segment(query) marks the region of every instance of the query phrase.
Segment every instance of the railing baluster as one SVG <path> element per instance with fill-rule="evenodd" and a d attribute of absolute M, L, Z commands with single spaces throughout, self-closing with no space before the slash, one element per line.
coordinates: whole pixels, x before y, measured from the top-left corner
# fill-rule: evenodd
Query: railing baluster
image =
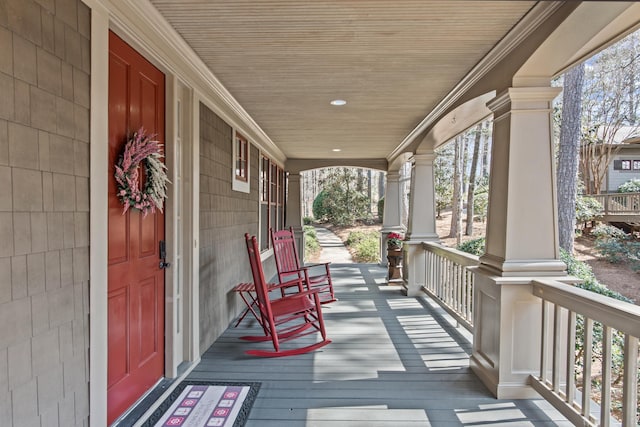
<path fill-rule="evenodd" d="M 588 419 L 590 415 L 591 397 L 591 389 L 592 389 L 590 376 L 592 369 L 592 355 L 593 333 L 593 320 L 585 316 L 584 317 L 584 326 L 583 359 L 583 374 L 582 407 L 582 415 Z"/>
<path fill-rule="evenodd" d="M 453 270 L 453 266 L 452 261 L 448 260 L 446 261 L 447 265 L 447 286 L 445 294 L 445 301 L 450 307 L 451 303 L 451 296 L 452 283 L 454 279 L 455 276 Z"/>
<path fill-rule="evenodd" d="M 471 278 L 471 279 L 467 287 L 467 321 L 472 322 L 472 318 L 473 296 L 473 290 L 474 282 L 473 275 L 470 271 L 469 274 Z"/>
<path fill-rule="evenodd" d="M 552 376 L 553 388 L 554 392 L 558 393 L 560 390 L 560 370 L 561 344 L 561 307 L 555 303 L 554 308 L 554 319 L 553 346 Z"/>
<path fill-rule="evenodd" d="M 603 349 L 602 371 L 601 386 L 601 400 L 600 404 L 601 408 L 600 427 L 609 427 L 610 423 L 611 401 L 611 386 L 612 344 L 612 328 L 603 324 L 602 350 Z"/>
<path fill-rule="evenodd" d="M 549 322 L 548 307 L 549 303 L 543 299 L 542 301 L 541 338 L 541 347 L 540 370 L 540 379 L 545 385 L 547 382 L 548 361 L 547 363 L 548 344 L 549 336 L 548 337 L 549 326 Z"/>
<path fill-rule="evenodd" d="M 461 297 L 460 292 L 463 281 L 463 273 L 464 275 L 463 269 L 460 265 L 456 264 L 457 275 L 457 281 L 456 286 L 454 290 L 454 306 L 456 311 L 459 312 L 461 311 Z"/>
<path fill-rule="evenodd" d="M 624 380 L 623 389 L 623 411 L 622 418 L 623 426 L 630 426 L 637 425 L 638 421 L 637 417 L 638 397 L 638 338 L 625 333 L 624 352 Z"/>
<path fill-rule="evenodd" d="M 576 328 L 576 312 L 569 310 L 568 316 L 567 335 L 567 349 L 566 384 L 566 390 L 565 394 L 567 403 L 573 408 L 575 396 L 575 363 L 576 359 L 575 350 L 575 342 L 576 338 L 575 334 Z"/>

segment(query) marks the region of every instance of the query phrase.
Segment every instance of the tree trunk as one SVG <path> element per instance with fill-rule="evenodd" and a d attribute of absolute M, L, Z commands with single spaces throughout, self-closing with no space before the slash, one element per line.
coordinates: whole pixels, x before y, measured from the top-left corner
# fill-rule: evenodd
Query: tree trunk
<path fill-rule="evenodd" d="M 480 176 L 483 178 L 487 178 L 489 176 L 490 170 L 489 171 L 491 144 L 491 137 L 489 131 L 492 125 L 492 121 L 486 120 L 483 127 L 484 131 L 483 138 L 484 141 L 482 149 L 482 171 Z"/>
<path fill-rule="evenodd" d="M 462 170 L 463 144 L 462 135 L 455 138 L 454 161 L 454 186 L 452 202 L 452 213 L 449 237 L 456 237 L 459 241 L 460 237 L 461 226 L 462 194 L 463 181 Z"/>
<path fill-rule="evenodd" d="M 473 234 L 474 217 L 474 195 L 477 176 L 477 172 L 479 160 L 479 154 L 481 146 L 482 126 L 481 123 L 476 126 L 475 134 L 473 154 L 471 162 L 471 167 L 468 186 L 467 195 L 466 227 L 465 235 L 470 236 Z"/>
<path fill-rule="evenodd" d="M 572 254 L 574 241 L 575 223 L 576 185 L 579 159 L 580 145 L 581 111 L 582 90 L 584 75 L 584 63 L 581 63 L 565 74 L 563 99 L 562 116 L 558 157 L 557 180 L 558 216 L 559 240 L 560 247 Z"/>

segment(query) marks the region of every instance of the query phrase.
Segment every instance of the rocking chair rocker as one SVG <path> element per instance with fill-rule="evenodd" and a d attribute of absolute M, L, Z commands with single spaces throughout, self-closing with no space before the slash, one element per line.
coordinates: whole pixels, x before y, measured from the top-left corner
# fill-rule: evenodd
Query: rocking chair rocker
<path fill-rule="evenodd" d="M 253 349 L 244 353 L 251 355 L 265 357 L 289 356 L 303 354 L 320 348 L 330 343 L 326 336 L 318 290 L 309 290 L 293 294 L 288 294 L 280 298 L 272 300 L 269 297 L 267 283 L 264 276 L 258 243 L 256 237 L 245 234 L 247 249 L 255 286 L 257 303 L 262 321 L 262 326 L 266 334 L 262 336 L 244 336 L 240 339 L 255 342 L 273 341 L 274 351 Z M 305 346 L 288 349 L 280 349 L 281 342 L 294 340 L 317 332 L 321 334 L 322 340 Z M 302 283 L 302 278 L 297 280 Z"/>
<path fill-rule="evenodd" d="M 273 246 L 276 265 L 279 281 L 282 283 L 297 278 L 303 279 L 305 286 L 309 289 L 317 289 L 319 292 L 321 303 L 324 304 L 336 301 L 332 281 L 329 265 L 331 263 L 320 263 L 304 266 L 300 266 L 293 228 L 276 231 L 270 230 L 271 241 Z M 311 269 L 318 273 L 312 274 Z"/>

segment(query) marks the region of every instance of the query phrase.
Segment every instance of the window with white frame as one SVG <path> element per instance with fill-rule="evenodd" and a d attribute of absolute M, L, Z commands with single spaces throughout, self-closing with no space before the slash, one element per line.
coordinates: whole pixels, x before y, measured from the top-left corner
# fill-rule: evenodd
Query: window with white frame
<path fill-rule="evenodd" d="M 261 156 L 260 169 L 260 235 L 261 249 L 266 250 L 271 246 L 269 232 L 270 229 L 277 230 L 284 228 L 285 182 L 286 184 L 285 174 L 284 170 L 266 156 Z"/>
<path fill-rule="evenodd" d="M 234 130 L 233 145 L 233 159 L 232 186 L 233 190 L 248 193 L 250 192 L 249 172 L 250 170 L 249 158 L 250 150 L 250 145 L 248 139 L 238 132 Z"/>

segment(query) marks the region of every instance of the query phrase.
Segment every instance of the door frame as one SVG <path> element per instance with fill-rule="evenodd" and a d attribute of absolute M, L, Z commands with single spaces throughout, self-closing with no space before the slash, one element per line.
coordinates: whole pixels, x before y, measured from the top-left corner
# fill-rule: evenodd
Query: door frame
<path fill-rule="evenodd" d="M 90 273 L 89 308 L 91 320 L 89 334 L 89 412 L 92 425 L 106 425 L 107 415 L 107 340 L 108 336 L 107 307 L 107 281 L 108 231 L 106 226 L 108 211 L 108 188 L 109 170 L 107 162 L 108 156 L 108 92 L 109 30 L 113 31 L 165 74 L 165 124 L 167 161 L 175 161 L 174 142 L 176 97 L 173 90 L 177 79 L 168 66 L 157 59 L 136 35 L 115 22 L 110 12 L 100 4 L 93 1 L 83 0 L 91 9 L 91 57 L 90 164 Z M 190 175 L 191 185 L 182 191 L 188 191 L 191 204 L 185 207 L 184 216 L 188 218 L 189 226 L 183 228 L 183 251 L 186 274 L 184 303 L 181 309 L 184 313 L 186 334 L 183 346 L 183 360 L 189 361 L 187 369 L 180 370 L 181 377 L 186 376 L 200 360 L 199 339 L 199 284 L 197 229 L 199 200 L 197 178 L 199 174 L 197 138 L 199 134 L 197 116 L 194 112 L 195 97 L 187 85 L 182 84 L 188 95 L 190 117 L 184 117 L 183 126 L 189 128 L 189 140 L 182 145 L 188 148 L 182 157 L 184 163 L 193 165 Z M 165 360 L 164 377 L 177 378 L 179 361 L 175 360 L 173 347 L 175 343 L 173 326 L 165 323 Z M 165 277 L 165 322 L 173 322 L 179 309 L 173 305 L 173 285 L 176 281 L 174 269 L 169 269 Z M 165 235 L 169 246 L 175 254 L 176 229 L 175 215 L 170 214 L 176 205 L 170 194 L 166 204 Z"/>

